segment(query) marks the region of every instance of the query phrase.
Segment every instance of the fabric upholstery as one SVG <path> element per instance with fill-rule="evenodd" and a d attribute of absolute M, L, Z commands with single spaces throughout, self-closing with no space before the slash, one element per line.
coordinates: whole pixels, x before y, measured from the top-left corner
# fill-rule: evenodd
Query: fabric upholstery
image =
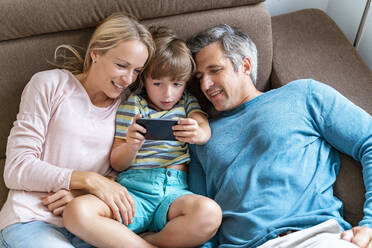
<path fill-rule="evenodd" d="M 2 176 L 4 171 L 5 159 L 0 159 L 0 171 L 1 175 L 0 186 L 0 210 L 1 208 L 1 207 L 5 201 L 8 193 L 8 189 L 6 187 Z"/>
<path fill-rule="evenodd" d="M 343 201 L 344 206 L 343 211 L 344 217 L 352 226 L 356 226 L 363 216 L 363 205 L 365 200 L 364 193 L 365 195 L 365 190 L 363 182 L 362 171 L 361 165 L 352 158 L 344 154 L 341 154 L 341 165 L 339 174 L 337 177 L 336 182 L 334 186 L 334 192 L 337 197 Z"/>
<path fill-rule="evenodd" d="M 273 71 L 272 80 L 274 89 L 290 81 L 300 78 L 312 78 L 326 83 L 335 88 L 355 103 L 363 108 L 372 115 L 372 72 L 363 61 L 355 49 L 349 42 L 346 37 L 332 19 L 320 10 L 314 9 L 307 9 L 288 14 L 273 17 L 272 20 L 274 54 L 273 57 Z"/>
<path fill-rule="evenodd" d="M 265 1 L 263 0 L 190 0 L 186 1 L 182 0 L 90 0 L 75 0 L 71 1 L 49 0 L 31 0 L 27 1 L 17 0 L 1 0 L 1 9 L 0 22 L 3 26 L 0 30 L 0 41 L 5 40 L 47 33 L 71 30 L 81 29 L 95 26 L 113 12 L 122 11 L 141 20 L 174 15 L 212 9 L 235 7 L 253 4 Z"/>

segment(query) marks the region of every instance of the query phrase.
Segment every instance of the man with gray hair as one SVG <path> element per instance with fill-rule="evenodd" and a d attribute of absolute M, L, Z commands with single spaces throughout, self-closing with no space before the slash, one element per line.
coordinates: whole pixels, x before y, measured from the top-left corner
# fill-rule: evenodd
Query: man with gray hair
<path fill-rule="evenodd" d="M 362 163 L 367 193 L 372 190 L 372 117 L 329 86 L 310 79 L 297 80 L 282 87 L 263 93 L 256 89 L 255 82 L 257 75 L 257 50 L 248 35 L 227 25 L 220 25 L 199 33 L 188 41 L 188 45 L 193 53 L 196 64 L 195 78 L 199 80 L 201 90 L 219 113 L 216 117 L 210 119 L 212 134 L 210 141 L 202 146 L 190 145 L 191 160 L 189 179 L 190 186 L 193 191 L 213 198 L 223 209 L 223 221 L 219 231 L 213 242 L 220 247 L 258 247 L 262 248 L 325 247 L 351 248 L 356 247 L 372 247 L 372 195 L 368 193 L 364 209 L 365 215 L 358 227 L 353 228 L 342 218 L 342 203 L 333 194 L 333 187 L 340 165 L 339 155 L 335 148 L 351 156 Z"/>

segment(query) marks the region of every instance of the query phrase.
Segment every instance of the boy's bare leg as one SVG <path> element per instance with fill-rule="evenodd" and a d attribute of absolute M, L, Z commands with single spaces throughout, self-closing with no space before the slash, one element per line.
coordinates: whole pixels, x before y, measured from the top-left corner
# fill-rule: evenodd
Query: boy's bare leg
<path fill-rule="evenodd" d="M 222 213 L 218 204 L 209 198 L 198 195 L 193 195 L 191 194 L 182 196 L 175 200 L 171 205 L 168 212 L 168 221 L 164 229 L 157 233 L 149 233 L 144 235 L 143 238 L 154 245 L 161 247 L 170 247 L 174 248 L 179 247 L 194 247 L 204 243 L 214 236 L 217 231 L 222 219 Z"/>
<path fill-rule="evenodd" d="M 112 213 L 109 207 L 97 197 L 88 194 L 88 195 L 81 196 L 76 198 L 67 205 L 63 214 L 63 218 L 66 228 L 80 238 L 94 246 L 99 247 L 128 247 L 132 248 L 137 247 L 141 248 L 146 247 L 153 248 L 153 246 L 130 230 L 125 226 L 112 218 Z"/>

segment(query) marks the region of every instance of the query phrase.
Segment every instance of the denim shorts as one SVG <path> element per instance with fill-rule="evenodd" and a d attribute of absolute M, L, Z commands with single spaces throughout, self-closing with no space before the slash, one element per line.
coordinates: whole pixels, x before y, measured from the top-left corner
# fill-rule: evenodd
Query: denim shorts
<path fill-rule="evenodd" d="M 0 231 L 0 247 L 3 248 L 94 248 L 90 245 L 77 237 L 73 234 L 69 232 L 66 228 L 56 226 L 45 222 L 39 221 L 30 221 L 32 222 L 19 223 L 13 224 L 6 227 Z"/>
<path fill-rule="evenodd" d="M 132 223 L 128 225 L 129 229 L 136 233 L 147 231 L 157 232 L 163 229 L 167 221 L 167 215 L 170 205 L 178 198 L 184 195 L 193 194 L 192 192 L 188 190 L 187 178 L 187 174 L 181 170 L 173 169 L 156 168 L 152 169 L 133 169 L 120 173 L 117 177 L 117 181 L 127 189 L 134 199 L 135 205 L 135 215 Z"/>

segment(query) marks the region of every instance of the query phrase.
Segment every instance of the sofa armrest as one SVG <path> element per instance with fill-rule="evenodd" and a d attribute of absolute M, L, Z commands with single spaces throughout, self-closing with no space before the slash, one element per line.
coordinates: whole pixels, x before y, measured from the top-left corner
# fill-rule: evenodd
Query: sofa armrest
<path fill-rule="evenodd" d="M 313 78 L 317 80 L 328 84 L 336 89 L 356 104 L 372 114 L 372 72 L 353 46 L 349 42 L 346 37 L 331 18 L 321 10 L 315 9 L 307 9 L 291 13 L 272 17 L 273 47 L 273 66 L 271 78 L 271 83 L 273 88 L 279 87 L 291 81 L 301 78 Z"/>
<path fill-rule="evenodd" d="M 293 80 L 301 78 L 313 78 L 332 86 L 356 104 L 372 114 L 372 72 L 333 20 L 322 11 L 314 9 L 308 9 L 272 17 L 273 47 L 273 67 L 271 77 L 271 84 L 273 88 L 279 87 Z M 363 216 L 363 209 L 365 188 L 364 188 L 361 165 L 350 157 L 341 153 L 341 167 L 334 187 L 335 195 L 342 200 L 344 207 L 343 215 L 355 227 Z"/>

